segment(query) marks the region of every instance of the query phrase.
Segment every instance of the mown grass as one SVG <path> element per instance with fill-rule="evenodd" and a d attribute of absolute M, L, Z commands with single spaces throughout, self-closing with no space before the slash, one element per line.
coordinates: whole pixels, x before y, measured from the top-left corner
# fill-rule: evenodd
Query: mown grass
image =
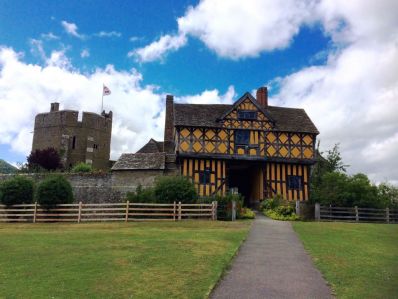
<path fill-rule="evenodd" d="M 398 225 L 378 224 L 364 224 L 329 222 L 293 222 L 293 227 L 303 242 L 305 247 L 313 257 L 315 263 L 332 287 L 338 298 L 398 298 Z"/>
<path fill-rule="evenodd" d="M 50 224 L 0 224 L 0 298 L 185 298 L 202 298 L 206 297 L 228 264 L 246 235 L 250 225 L 248 221 L 230 222 L 188 221 L 186 222 L 168 223 Z"/>

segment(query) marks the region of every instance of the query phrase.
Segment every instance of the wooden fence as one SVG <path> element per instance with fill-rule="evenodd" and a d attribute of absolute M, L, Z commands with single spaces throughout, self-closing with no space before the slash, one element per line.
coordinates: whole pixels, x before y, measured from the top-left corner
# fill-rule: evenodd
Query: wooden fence
<path fill-rule="evenodd" d="M 36 203 L 32 204 L 23 204 L 8 206 L 0 205 L 0 222 L 74 222 L 111 221 L 177 221 L 187 219 L 206 219 L 217 220 L 217 201 L 210 204 L 182 204 L 181 202 L 168 204 L 148 203 L 131 203 L 127 201 L 126 203 L 95 203 L 85 204 L 81 203 L 75 204 L 61 204 L 52 209 L 45 209 Z"/>
<path fill-rule="evenodd" d="M 321 207 L 319 203 L 315 203 L 315 219 L 318 221 L 322 220 L 325 221 L 336 221 L 359 222 L 375 222 L 394 223 L 398 223 L 398 209 L 391 209 L 387 208 L 383 209 L 369 208 L 347 207 L 342 207 L 322 206 Z"/>

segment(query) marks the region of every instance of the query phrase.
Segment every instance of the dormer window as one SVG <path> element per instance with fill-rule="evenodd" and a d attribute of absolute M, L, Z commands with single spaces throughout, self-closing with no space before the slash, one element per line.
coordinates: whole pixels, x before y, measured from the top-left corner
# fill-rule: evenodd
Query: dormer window
<path fill-rule="evenodd" d="M 247 110 L 238 110 L 238 119 L 241 120 L 256 120 L 257 118 L 257 111 Z"/>

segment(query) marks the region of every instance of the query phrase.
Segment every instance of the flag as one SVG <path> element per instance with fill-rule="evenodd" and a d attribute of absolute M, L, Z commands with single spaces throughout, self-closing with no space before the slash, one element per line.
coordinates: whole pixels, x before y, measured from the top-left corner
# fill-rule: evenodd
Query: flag
<path fill-rule="evenodd" d="M 103 86 L 103 95 L 106 95 L 104 96 L 109 95 L 111 94 L 111 90 L 107 87 L 104 85 Z"/>

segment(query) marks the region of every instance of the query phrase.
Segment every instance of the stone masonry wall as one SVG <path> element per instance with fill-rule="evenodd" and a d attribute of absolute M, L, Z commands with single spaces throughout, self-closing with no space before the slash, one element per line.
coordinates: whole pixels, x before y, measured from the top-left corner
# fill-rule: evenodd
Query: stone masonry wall
<path fill-rule="evenodd" d="M 102 174 L 91 173 L 87 174 L 60 173 L 71 183 L 73 190 L 75 202 L 81 201 L 84 203 L 110 203 L 121 202 L 125 200 L 126 192 L 135 191 L 138 185 L 142 185 L 144 188 L 147 187 L 153 186 L 156 177 L 163 175 L 163 171 L 159 170 L 142 170 L 140 171 L 121 171 Z M 43 180 L 48 174 L 19 174 L 32 179 L 37 183 Z M 0 174 L 0 183 L 14 176 L 12 175 Z"/>

